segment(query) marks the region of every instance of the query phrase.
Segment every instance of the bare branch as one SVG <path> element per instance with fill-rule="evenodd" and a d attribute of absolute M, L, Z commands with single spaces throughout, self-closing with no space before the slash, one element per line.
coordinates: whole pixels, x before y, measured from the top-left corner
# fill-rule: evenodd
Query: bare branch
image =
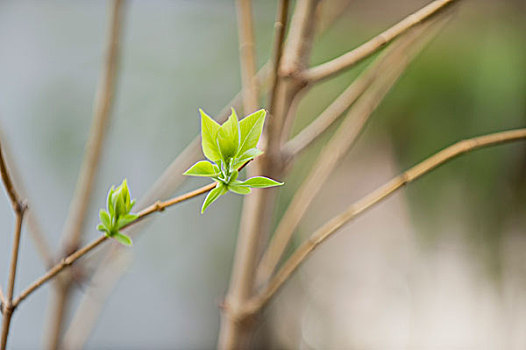
<path fill-rule="evenodd" d="M 335 233 L 343 226 L 351 220 L 376 204 L 382 201 L 401 188 L 433 170 L 439 166 L 461 155 L 478 149 L 526 139 L 526 129 L 516 129 L 518 130 L 505 131 L 464 140 L 456 143 L 433 155 L 390 181 L 353 204 L 346 210 L 329 221 L 311 235 L 309 239 L 302 244 L 284 264 L 261 293 L 249 302 L 244 310 L 245 315 L 256 312 L 265 305 L 305 260 L 311 252 Z"/>
<path fill-rule="evenodd" d="M 238 23 L 239 45 L 240 61 L 241 65 L 243 104 L 245 114 L 251 113 L 258 109 L 258 97 L 257 86 L 255 78 L 256 74 L 256 67 L 255 48 L 252 9 L 251 0 L 237 0 L 237 13 Z"/>
<path fill-rule="evenodd" d="M 9 272 L 7 291 L 7 297 L 2 304 L 2 311 L 3 315 L 2 326 L 2 330 L 0 344 L 0 349 L 6 349 L 8 335 L 9 333 L 11 319 L 14 308 L 13 304 L 12 304 L 14 288 L 16 277 L 20 240 L 24 213 L 27 207 L 23 202 L 16 212 L 16 221 L 13 244 L 11 255 L 11 260 Z"/>
<path fill-rule="evenodd" d="M 234 260 L 229 287 L 225 302 L 229 306 L 223 310 L 218 346 L 222 349 L 235 349 L 244 347 L 247 325 L 237 322 L 235 318 L 236 309 L 247 301 L 253 295 L 255 280 L 254 275 L 258 258 L 262 250 L 264 239 L 269 231 L 269 225 L 276 193 L 273 189 L 264 191 L 256 191 L 244 200 Z M 278 84 L 274 111 L 269 117 L 264 135 L 263 150 L 267 153 L 257 161 L 252 169 L 258 173 L 272 177 L 279 174 L 281 169 L 280 142 L 284 118 L 288 113 L 290 102 L 302 87 L 302 83 L 293 78 Z M 315 17 L 315 10 L 319 0 L 306 0 L 297 2 L 292 20 L 288 39 L 279 69 L 299 71 L 308 64 L 311 43 L 314 31 Z"/>
<path fill-rule="evenodd" d="M 21 232 L 23 219 L 27 206 L 24 201 L 21 200 L 16 190 L 8 170 L 3 154 L 1 144 L 0 147 L 0 173 L 9 198 L 16 216 L 16 220 L 9 272 L 7 290 L 7 294 L 5 297 L 1 292 L 2 307 L 1 307 L 3 315 L 0 345 L 0 349 L 5 349 L 9 332 L 12 313 L 14 308 L 12 304 L 14 288 L 16 277 Z"/>
<path fill-rule="evenodd" d="M 1 143 L 0 144 L 0 174 L 5 188 L 13 209 L 16 213 L 17 212 L 21 211 L 22 205 L 22 201 L 15 188 L 5 161 Z"/>
<path fill-rule="evenodd" d="M 350 110 L 347 116 L 333 137 L 321 153 L 309 174 L 296 193 L 282 218 L 262 259 L 257 272 L 258 285 L 266 282 L 276 267 L 296 228 L 307 209 L 341 158 L 353 144 L 363 129 L 370 116 L 403 72 L 409 63 L 420 50 L 423 45 L 413 45 L 416 39 L 421 35 L 420 31 L 416 31 L 405 37 L 393 50 L 385 67 L 384 71 L 379 72 L 378 78 L 363 95 Z"/>
<path fill-rule="evenodd" d="M 273 114 L 275 106 L 276 100 L 277 89 L 279 81 L 279 72 L 285 39 L 286 28 L 288 16 L 289 0 L 280 0 L 276 17 L 274 38 L 273 61 L 273 67 L 271 76 L 272 78 L 272 85 L 269 100 L 269 113 Z"/>
<path fill-rule="evenodd" d="M 17 306 L 22 301 L 33 292 L 58 274 L 67 267 L 71 266 L 74 262 L 97 247 L 102 243 L 107 240 L 107 236 L 102 236 L 82 248 L 72 253 L 50 269 L 46 274 L 34 282 L 16 298 L 13 304 L 13 308 Z M 136 224 L 148 216 L 156 212 L 162 212 L 167 208 L 184 201 L 205 193 L 216 187 L 216 183 L 215 182 L 166 201 L 158 201 L 138 213 L 138 217 L 139 218 L 121 229 L 124 229 Z"/>
<path fill-rule="evenodd" d="M 394 40 L 402 34 L 411 28 L 426 21 L 439 13 L 450 5 L 457 1 L 455 0 L 437 0 L 432 2 L 418 11 L 412 14 L 393 26 L 360 46 L 341 56 L 318 66 L 306 70 L 302 75 L 303 79 L 311 83 L 328 78 L 344 70 L 352 67 L 366 58 L 370 56 Z"/>
<path fill-rule="evenodd" d="M 7 303 L 6 299 L 2 290 L 0 286 L 0 312 L 4 313 L 3 312 L 3 309 L 4 305 L 8 304 Z"/>
<path fill-rule="evenodd" d="M 174 192 L 177 188 L 186 179 L 181 174 L 201 157 L 200 144 L 200 137 L 196 136 L 192 142 L 188 145 L 166 169 L 156 182 L 138 202 L 137 207 L 142 208 L 152 202 L 157 198 L 161 198 Z M 91 330 L 90 326 L 95 323 L 78 322 L 87 318 L 95 318 L 104 303 L 104 299 L 100 298 L 95 301 L 89 302 L 90 294 L 85 294 L 82 296 L 81 307 L 74 316 L 67 332 L 68 341 L 67 345 L 74 342 L 74 348 L 82 348 L 88 334 Z M 125 271 L 119 266 L 114 266 L 113 264 L 117 258 L 123 251 L 120 247 L 113 245 L 111 250 L 106 253 L 104 257 L 98 259 L 100 262 L 93 272 L 95 276 L 100 274 L 104 280 L 99 284 L 104 286 L 109 290 L 117 283 L 119 275 Z M 240 91 L 223 109 L 217 116 L 218 121 L 225 121 L 231 111 L 231 107 L 240 108 L 242 103 L 242 95 Z M 270 70 L 271 66 L 268 61 L 258 72 L 256 78 L 261 90 L 265 90 L 269 83 Z M 128 234 L 135 237 L 144 226 L 143 224 L 138 224 L 129 228 Z M 109 273 L 101 273 L 102 267 L 104 270 L 113 269 L 118 269 L 113 274 Z M 84 308 L 83 305 L 89 305 Z"/>
<path fill-rule="evenodd" d="M 24 216 L 27 228 L 39 254 L 46 266 L 49 267 L 54 264 L 52 250 L 38 221 L 33 208 L 28 208 Z M 5 159 L 4 161 L 10 165 L 9 168 L 13 178 L 17 179 L 17 187 L 19 188 L 20 194 L 27 202 L 31 203 L 31 200 L 28 199 L 28 195 L 23 183 L 22 178 L 18 170 L 8 144 L 6 143 L 0 126 L 0 140 L 4 139 L 2 150 Z"/>
<path fill-rule="evenodd" d="M 114 101 L 120 52 L 121 31 L 123 26 L 124 8 L 124 0 L 114 0 L 109 19 L 110 23 L 107 34 L 106 45 L 106 55 L 101 77 L 96 93 L 93 120 L 86 146 L 84 158 L 65 226 L 63 236 L 69 235 L 69 244 L 74 247 L 80 242 L 82 232 L 87 211 L 93 191 L 93 185 L 100 161 L 104 142 Z"/>
<path fill-rule="evenodd" d="M 67 257 L 62 259 L 59 263 L 54 266 L 43 276 L 34 282 L 15 299 L 13 303 L 13 307 L 16 307 L 25 299 L 32 293 L 51 279 L 67 267 L 70 266 L 77 260 L 95 248 L 108 239 L 108 236 L 101 236 L 94 241 L 83 247 Z"/>
<path fill-rule="evenodd" d="M 339 96 L 312 122 L 293 138 L 286 143 L 282 148 L 286 158 L 291 158 L 295 157 L 320 137 L 333 123 L 337 121 L 340 117 L 362 94 L 371 84 L 381 72 L 385 71 L 385 67 L 387 63 L 394 63 L 391 55 L 396 47 L 394 47 L 381 58 L 372 63 L 359 77 L 353 81 L 345 91 Z"/>
<path fill-rule="evenodd" d="M 64 349 L 80 349 L 84 348 L 83 344 L 87 341 L 93 329 L 102 310 L 103 303 L 109 296 L 130 265 L 133 259 L 133 253 L 128 251 L 115 255 L 105 256 L 102 263 L 112 268 L 97 269 L 96 273 L 90 278 L 90 284 L 87 288 L 79 305 L 62 339 L 62 345 Z"/>
<path fill-rule="evenodd" d="M 66 254 L 77 249 L 81 241 L 81 237 L 84 230 L 86 215 L 91 202 L 94 184 L 99 166 L 106 134 L 113 106 L 116 87 L 120 49 L 121 34 L 123 25 L 124 9 L 125 0 L 114 0 L 112 4 L 106 41 L 106 54 L 101 76 L 95 97 L 93 118 L 84 156 L 72 201 L 62 234 L 65 245 Z M 66 279 L 62 288 L 58 289 L 56 301 L 54 309 L 51 313 L 49 340 L 49 348 L 57 348 L 62 327 L 63 319 L 67 309 L 64 304 L 68 302 L 70 293 L 71 279 Z"/>

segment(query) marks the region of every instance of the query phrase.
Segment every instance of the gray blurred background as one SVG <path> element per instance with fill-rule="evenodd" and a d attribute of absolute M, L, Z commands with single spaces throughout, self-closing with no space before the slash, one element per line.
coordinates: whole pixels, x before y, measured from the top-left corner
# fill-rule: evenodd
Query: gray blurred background
<path fill-rule="evenodd" d="M 481 150 L 445 165 L 360 217 L 314 254 L 266 310 L 255 338 L 277 348 L 430 349 L 526 349 L 526 149 L 524 143 Z M 526 125 L 526 5 L 519 1 L 466 1 L 446 28 L 416 60 L 376 112 L 356 146 L 328 182 L 298 230 L 295 244 L 352 202 L 410 166 L 459 139 Z M 133 196 L 139 199 L 173 159 L 199 133 L 198 107 L 215 116 L 240 88 L 240 78 L 234 1 L 154 1 L 132 1 L 128 4 L 115 108 L 94 197 L 86 240 L 96 237 L 97 209 L 104 206 L 107 189 L 127 176 Z M 56 248 L 74 189 L 91 120 L 94 94 L 102 62 L 108 7 L 105 1 L 0 1 L 0 131 L 19 169 L 34 211 L 52 245 Z M 219 329 L 219 306 L 228 285 L 242 198 L 229 193 L 200 216 L 201 197 L 157 215 L 134 246 L 131 266 L 108 300 L 88 343 L 88 348 L 152 348 L 213 349 Z M 427 3 L 415 0 L 398 2 L 355 0 L 333 26 L 316 39 L 312 63 L 320 63 L 343 53 Z M 9 341 L 13 349 L 39 348 L 45 333 L 50 290 L 47 285 L 22 304 L 14 315 Z M 312 90 L 300 107 L 296 131 L 318 115 L 368 62 Z M 258 58 L 260 67 L 269 57 L 276 3 L 254 0 Z M 24 231 L 16 289 L 20 291 L 46 270 Z M 0 281 L 6 284 L 13 220 L 8 200 L 0 200 Z M 280 191 L 280 205 L 283 210 L 323 145 L 323 139 L 300 159 Z M 180 194 L 207 182 L 190 179 L 178 190 Z M 326 0 L 327 14 L 334 4 Z M 76 299 L 84 292 L 78 288 Z"/>

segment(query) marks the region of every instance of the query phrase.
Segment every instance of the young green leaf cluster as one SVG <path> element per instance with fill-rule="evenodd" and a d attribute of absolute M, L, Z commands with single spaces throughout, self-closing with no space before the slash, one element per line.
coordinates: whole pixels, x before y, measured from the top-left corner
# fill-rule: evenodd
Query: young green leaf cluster
<path fill-rule="evenodd" d="M 227 121 L 220 125 L 200 109 L 201 119 L 201 127 L 202 149 L 205 156 L 208 160 L 199 161 L 183 174 L 189 176 L 210 177 L 217 183 L 216 187 L 209 192 L 202 206 L 201 214 L 205 211 L 207 207 L 222 195 L 229 191 L 244 195 L 250 193 L 252 188 L 263 188 L 277 186 L 284 184 L 262 176 L 253 177 L 244 181 L 238 180 L 239 170 L 243 165 L 263 153 L 256 147 L 262 132 L 266 114 L 265 110 L 256 111 L 239 121 L 235 111 L 232 107 L 232 112 Z"/>
<path fill-rule="evenodd" d="M 138 216 L 130 213 L 132 208 L 135 204 L 135 200 L 130 200 L 130 195 L 126 179 L 124 179 L 121 185 L 116 188 L 112 186 L 109 191 L 107 198 L 107 210 L 101 209 L 99 213 L 100 221 L 101 223 L 97 226 L 97 230 L 105 233 L 109 237 L 113 238 L 122 244 L 128 246 L 132 246 L 132 241 L 130 237 L 119 232 L 119 230 L 136 220 Z"/>

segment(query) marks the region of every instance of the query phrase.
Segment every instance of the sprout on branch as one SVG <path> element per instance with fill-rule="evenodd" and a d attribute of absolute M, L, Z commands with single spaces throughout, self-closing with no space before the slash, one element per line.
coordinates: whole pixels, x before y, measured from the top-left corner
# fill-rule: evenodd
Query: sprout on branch
<path fill-rule="evenodd" d="M 116 188 L 113 185 L 109 190 L 107 198 L 107 210 L 101 209 L 99 213 L 100 223 L 97 227 L 97 230 L 104 232 L 107 236 L 116 240 L 123 245 L 130 246 L 132 245 L 132 241 L 130 237 L 118 231 L 138 218 L 137 214 L 132 214 L 131 210 L 135 203 L 135 200 L 131 200 L 126 178 L 124 179 L 121 185 Z"/>
<path fill-rule="evenodd" d="M 199 161 L 183 174 L 189 176 L 210 177 L 217 183 L 216 187 L 209 192 L 202 206 L 201 214 L 219 197 L 229 191 L 238 194 L 244 195 L 250 193 L 252 188 L 264 188 L 282 185 L 284 184 L 263 176 L 258 176 L 242 181 L 237 179 L 239 174 L 238 170 L 245 164 L 263 153 L 262 151 L 256 148 L 257 144 L 262 133 L 266 114 L 265 110 L 258 110 L 239 121 L 234 108 L 227 121 L 220 125 L 200 109 L 201 119 L 201 127 L 202 149 L 205 156 L 208 160 Z"/>

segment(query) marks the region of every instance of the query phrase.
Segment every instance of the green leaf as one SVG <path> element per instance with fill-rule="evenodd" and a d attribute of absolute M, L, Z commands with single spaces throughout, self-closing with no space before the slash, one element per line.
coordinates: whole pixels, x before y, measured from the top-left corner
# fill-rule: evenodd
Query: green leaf
<path fill-rule="evenodd" d="M 207 207 L 220 197 L 223 194 L 227 191 L 226 186 L 222 183 L 217 183 L 217 186 L 209 192 L 203 203 L 201 211 L 203 214 Z"/>
<path fill-rule="evenodd" d="M 216 161 L 221 159 L 221 155 L 220 155 L 216 140 L 220 125 L 210 117 L 201 109 L 199 109 L 201 116 L 201 127 L 202 149 L 205 157 L 212 161 Z"/>
<path fill-rule="evenodd" d="M 247 194 L 251 192 L 251 190 L 249 187 L 240 185 L 229 184 L 228 186 L 228 190 L 235 193 L 243 195 Z"/>
<path fill-rule="evenodd" d="M 234 110 L 232 108 L 232 113 L 228 119 L 220 128 L 217 134 L 217 144 L 222 158 L 226 163 L 228 159 L 233 157 L 237 154 L 240 144 L 240 129 L 238 121 L 237 116 Z"/>
<path fill-rule="evenodd" d="M 99 215 L 100 221 L 104 227 L 110 228 L 112 227 L 110 215 L 104 210 L 102 208 L 99 212 Z"/>
<path fill-rule="evenodd" d="M 119 232 L 118 232 L 111 236 L 113 238 L 120 243 L 126 246 L 132 246 L 132 241 L 130 237 Z"/>
<path fill-rule="evenodd" d="M 231 183 L 237 180 L 238 176 L 239 176 L 239 172 L 236 170 L 235 170 L 231 173 L 230 178 L 229 184 L 230 183 Z"/>
<path fill-rule="evenodd" d="M 114 209 L 112 199 L 114 191 L 114 186 L 112 186 L 109 191 L 107 197 L 107 208 L 109 212 L 110 216 L 114 216 Z"/>
<path fill-rule="evenodd" d="M 241 138 L 239 149 L 237 154 L 240 155 L 251 149 L 256 147 L 263 130 L 264 121 L 266 116 L 266 111 L 262 109 L 251 114 L 243 119 L 239 122 Z"/>
<path fill-rule="evenodd" d="M 234 169 L 238 169 L 245 163 L 259 156 L 264 153 L 264 152 L 256 148 L 252 148 L 241 155 L 237 158 L 235 160 L 233 166 Z"/>
<path fill-rule="evenodd" d="M 216 176 L 220 174 L 218 167 L 207 161 L 200 161 L 195 164 L 182 175 L 194 176 L 198 176 L 209 177 Z"/>
<path fill-rule="evenodd" d="M 116 192 L 115 191 L 114 196 L 113 203 L 115 212 L 115 216 L 118 217 L 127 214 L 126 212 L 126 208 L 122 191 L 123 190 Z"/>
<path fill-rule="evenodd" d="M 125 178 L 122 183 L 121 186 L 122 190 L 121 188 L 124 204 L 125 204 L 125 208 L 128 208 L 130 203 L 130 198 L 129 189 L 127 183 L 127 179 Z"/>
<path fill-rule="evenodd" d="M 133 214 L 128 214 L 124 216 L 119 218 L 117 224 L 118 229 L 122 229 L 122 228 L 137 220 L 138 216 L 139 215 Z"/>
<path fill-rule="evenodd" d="M 285 183 L 279 182 L 278 182 L 269 178 L 261 176 L 257 176 L 246 180 L 247 181 L 245 181 L 241 183 L 245 186 L 249 186 L 255 188 L 263 188 L 277 186 L 283 185 Z"/>
<path fill-rule="evenodd" d="M 109 236 L 109 232 L 108 228 L 106 228 L 103 224 L 99 224 L 98 226 L 97 224 L 97 230 L 101 232 L 105 232 L 107 236 L 108 234 Z"/>

